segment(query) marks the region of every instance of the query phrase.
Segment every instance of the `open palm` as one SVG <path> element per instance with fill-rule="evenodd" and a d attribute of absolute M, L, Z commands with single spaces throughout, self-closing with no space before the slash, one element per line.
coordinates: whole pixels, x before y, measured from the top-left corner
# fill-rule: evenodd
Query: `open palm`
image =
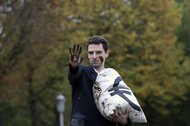
<path fill-rule="evenodd" d="M 70 62 L 69 60 L 70 65 L 74 68 L 78 67 L 78 66 L 82 61 L 82 59 L 80 55 L 82 51 L 82 47 L 78 45 L 74 45 L 72 49 L 70 48 L 69 47 L 70 58 Z"/>

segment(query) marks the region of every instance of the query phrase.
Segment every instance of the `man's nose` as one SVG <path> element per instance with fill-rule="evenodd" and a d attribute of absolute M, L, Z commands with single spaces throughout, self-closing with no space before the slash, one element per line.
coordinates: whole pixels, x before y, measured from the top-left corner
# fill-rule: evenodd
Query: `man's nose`
<path fill-rule="evenodd" d="M 93 58 L 97 58 L 97 54 L 95 53 L 93 53 Z"/>

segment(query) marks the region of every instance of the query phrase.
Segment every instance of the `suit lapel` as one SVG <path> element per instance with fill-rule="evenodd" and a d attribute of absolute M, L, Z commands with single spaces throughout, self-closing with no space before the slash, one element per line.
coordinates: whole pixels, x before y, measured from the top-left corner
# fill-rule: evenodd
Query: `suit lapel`
<path fill-rule="evenodd" d="M 90 66 L 89 69 L 90 75 L 94 84 L 95 81 L 97 76 L 97 71 L 96 73 L 92 66 Z"/>

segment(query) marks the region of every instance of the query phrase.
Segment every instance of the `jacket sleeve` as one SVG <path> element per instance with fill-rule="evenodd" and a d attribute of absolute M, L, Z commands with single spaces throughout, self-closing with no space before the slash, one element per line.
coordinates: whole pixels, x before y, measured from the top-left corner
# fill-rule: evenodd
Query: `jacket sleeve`
<path fill-rule="evenodd" d="M 80 76 L 82 72 L 82 66 L 80 65 L 75 69 L 73 69 L 71 65 L 69 65 L 68 76 L 69 83 L 71 84 L 71 85 L 75 83 L 76 81 Z"/>

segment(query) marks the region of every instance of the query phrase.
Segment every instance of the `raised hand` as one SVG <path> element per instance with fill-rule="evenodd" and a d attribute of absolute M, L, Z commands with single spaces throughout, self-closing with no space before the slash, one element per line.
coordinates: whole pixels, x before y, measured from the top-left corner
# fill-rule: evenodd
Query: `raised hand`
<path fill-rule="evenodd" d="M 80 55 L 82 51 L 82 47 L 78 45 L 74 45 L 72 49 L 70 48 L 69 47 L 70 59 L 69 63 L 73 68 L 77 68 L 78 66 L 82 61 L 83 60 Z"/>

